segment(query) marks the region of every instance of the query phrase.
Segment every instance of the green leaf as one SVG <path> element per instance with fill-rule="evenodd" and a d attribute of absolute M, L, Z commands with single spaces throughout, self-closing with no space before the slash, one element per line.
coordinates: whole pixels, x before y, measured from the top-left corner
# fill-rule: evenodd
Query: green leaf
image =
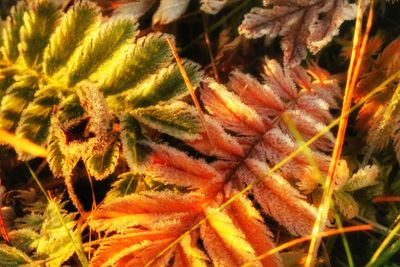
<path fill-rule="evenodd" d="M 111 144 L 108 147 L 104 152 L 100 153 L 93 153 L 86 159 L 85 163 L 90 174 L 99 180 L 103 179 L 113 173 L 118 162 L 120 145 L 120 142 L 116 140 Z"/>
<path fill-rule="evenodd" d="M 374 185 L 369 185 L 368 187 L 364 188 L 360 191 L 357 192 L 357 196 L 358 198 L 362 198 L 367 200 L 370 201 L 374 198 L 379 196 L 383 196 L 385 194 L 386 190 L 386 183 L 383 182 L 379 180 L 380 181 L 375 181 L 377 182 L 372 184 Z M 358 201 L 362 199 L 357 199 Z"/>
<path fill-rule="evenodd" d="M 185 187 L 173 184 L 169 184 L 158 181 L 156 177 L 150 176 L 143 173 L 127 172 L 119 175 L 117 180 L 112 184 L 112 188 L 108 191 L 107 195 L 104 201 L 106 203 L 116 198 L 143 191 L 167 191 L 165 190 L 176 192 L 187 192 L 190 190 Z"/>
<path fill-rule="evenodd" d="M 22 218 L 17 218 L 15 221 L 17 228 L 23 229 L 24 228 L 30 229 L 34 231 L 38 231 L 40 229 L 42 222 L 43 224 L 44 219 L 42 215 L 35 213 L 31 213 L 33 214 L 28 214 Z"/>
<path fill-rule="evenodd" d="M 118 197 L 120 197 L 137 192 L 137 187 L 140 180 L 142 179 L 143 175 L 132 172 L 128 172 L 120 175 L 119 175 L 117 180 L 112 184 L 111 188 L 107 193 L 107 195 L 105 199 L 105 203 Z"/>
<path fill-rule="evenodd" d="M 50 0 L 37 0 L 34 7 L 25 13 L 23 20 L 24 20 L 24 24 L 21 30 L 20 35 L 21 41 L 18 46 L 21 55 L 26 66 L 36 68 L 41 63 L 43 56 L 43 52 L 47 45 L 51 34 L 55 28 L 59 17 L 61 13 L 55 2 Z"/>
<path fill-rule="evenodd" d="M 61 151 L 60 142 L 55 134 L 51 133 L 53 134 L 50 134 L 49 141 L 47 149 L 48 153 L 47 159 L 49 166 L 50 169 L 55 177 L 61 177 L 64 175 L 63 170 L 64 161 L 65 157 Z"/>
<path fill-rule="evenodd" d="M 93 83 L 87 82 L 82 82 L 77 90 L 77 92 L 81 105 L 85 110 L 89 117 L 88 128 L 95 136 L 100 141 L 101 137 L 108 140 L 110 135 L 111 117 L 108 107 L 103 95 L 97 88 Z"/>
<path fill-rule="evenodd" d="M 31 260 L 28 255 L 16 248 L 8 246 L 9 245 L 0 244 L 0 266 L 15 267 L 32 262 L 32 258 Z"/>
<path fill-rule="evenodd" d="M 142 138 L 140 127 L 137 121 L 133 117 L 128 115 L 124 115 L 121 120 L 121 127 L 122 129 L 120 137 L 122 142 L 122 147 L 124 156 L 129 166 L 133 171 L 137 170 L 140 163 L 144 162 L 147 156 L 152 150 L 150 147 L 141 142 Z"/>
<path fill-rule="evenodd" d="M 49 75 L 51 75 L 64 66 L 73 53 L 83 40 L 93 29 L 99 25 L 101 16 L 100 15 L 98 7 L 94 4 L 89 2 L 85 2 L 77 4 L 66 13 L 62 18 L 59 25 L 52 36 L 51 36 L 49 44 L 45 51 L 44 62 L 44 72 Z"/>
<path fill-rule="evenodd" d="M 126 99 L 128 106 L 139 107 L 146 107 L 152 105 L 158 104 L 163 101 L 176 100 L 180 99 L 189 94 L 189 92 L 184 82 L 181 74 L 177 65 L 174 64 L 169 67 L 161 70 L 158 74 L 154 75 L 140 84 L 136 88 L 129 90 L 129 93 Z M 197 87 L 202 77 L 202 73 L 200 70 L 200 66 L 189 61 L 185 61 L 184 67 L 192 83 L 193 87 Z"/>
<path fill-rule="evenodd" d="M 56 124 L 55 119 L 54 119 L 51 126 L 52 130 L 49 136 L 49 140 L 47 149 L 48 151 L 47 161 L 48 161 L 50 169 L 55 177 L 65 177 L 71 174 L 73 169 L 76 165 L 80 158 L 78 157 L 66 157 L 63 152 L 63 146 L 65 146 L 63 138 L 65 139 L 65 136 L 61 129 Z"/>
<path fill-rule="evenodd" d="M 41 238 L 37 240 L 37 245 L 36 254 L 39 256 L 45 256 L 51 260 L 46 262 L 46 266 L 59 266 L 73 255 L 74 251 L 74 245 L 72 242 L 80 243 L 80 236 L 78 231 L 74 230 L 76 226 L 76 222 L 74 221 L 75 213 L 67 213 L 67 210 L 62 209 L 65 203 L 61 203 L 57 200 L 49 203 L 43 215 L 45 219 L 42 225 L 39 233 Z M 65 224 L 73 237 L 74 241 L 71 240 L 69 235 L 64 226 Z M 58 208 L 62 217 L 62 222 L 57 213 Z"/>
<path fill-rule="evenodd" d="M 84 109 L 81 105 L 80 100 L 77 94 L 72 94 L 61 101 L 57 111 L 57 118 L 62 128 L 67 128 L 77 124 L 80 121 L 86 117 L 87 117 L 86 111 Z"/>
<path fill-rule="evenodd" d="M 1 101 L 0 112 L 0 128 L 2 128 L 10 131 L 14 131 L 20 119 L 21 114 L 29 103 L 33 100 L 35 93 L 37 89 L 37 82 L 36 77 L 26 75 L 18 77 L 16 82 L 7 89 L 5 95 Z"/>
<path fill-rule="evenodd" d="M 144 108 L 138 108 L 131 113 L 138 121 L 159 131 L 183 140 L 192 140 L 198 137 L 197 133 L 200 128 L 200 121 L 196 110 L 191 106 L 181 101 L 177 101 L 170 104 L 151 106 Z"/>
<path fill-rule="evenodd" d="M 5 26 L 2 31 L 2 37 L 3 41 L 2 46 L 0 49 L 1 53 L 6 60 L 13 62 L 15 62 L 19 55 L 18 46 L 19 41 L 20 43 L 20 30 L 23 24 L 23 19 L 26 8 L 26 4 L 23 2 L 18 2 L 18 4 L 11 9 L 11 13 L 5 22 Z"/>
<path fill-rule="evenodd" d="M 334 194 L 335 203 L 340 211 L 345 217 L 350 219 L 358 215 L 359 211 L 359 207 L 353 196 L 345 192 L 341 191 L 335 191 Z"/>
<path fill-rule="evenodd" d="M 16 135 L 19 137 L 27 138 L 40 145 L 46 145 L 49 132 L 50 125 L 50 121 L 52 114 L 53 109 L 55 105 L 57 105 L 61 97 L 59 88 L 53 87 L 45 87 L 36 91 L 34 100 L 31 102 L 23 112 L 18 126 L 16 130 Z"/>
<path fill-rule="evenodd" d="M 377 166 L 375 165 L 371 165 L 373 166 L 368 165 L 363 168 L 358 170 L 357 173 L 353 174 L 353 175 L 342 188 L 343 191 L 349 191 L 347 192 L 355 191 L 371 186 L 376 185 L 377 183 L 376 179 L 378 176 L 379 171 Z"/>
<path fill-rule="evenodd" d="M 60 198 L 48 199 L 48 202 L 41 198 L 34 202 L 29 204 L 27 210 L 30 213 L 19 219 L 18 227 L 23 229 L 10 232 L 10 237 L 11 241 L 18 241 L 17 244 L 30 250 L 34 248 L 33 254 L 35 259 L 39 259 L 41 263 L 44 262 L 44 266 L 60 266 L 74 254 L 75 250 L 75 246 L 81 246 L 81 241 L 79 232 L 76 226 L 75 218 L 76 214 L 67 211 L 63 208 L 66 203 L 61 203 Z M 35 263 L 35 266 L 39 266 L 39 263 Z M 4 267 L 9 265 L 0 265 Z"/>
<path fill-rule="evenodd" d="M 7 67 L 3 69 L 0 69 L 0 101 L 1 101 L 5 93 L 7 88 L 12 85 L 15 81 L 14 79 L 14 75 L 18 73 L 17 72 L 15 68 L 11 67 Z"/>
<path fill-rule="evenodd" d="M 23 228 L 25 229 L 20 229 L 12 231 L 7 235 L 9 235 L 10 243 L 11 243 L 13 247 L 17 248 L 26 253 L 29 253 L 35 249 L 36 249 L 36 244 L 35 246 L 34 241 L 40 238 L 40 235 L 31 229 L 27 228 Z"/>
<path fill-rule="evenodd" d="M 165 35 L 158 33 L 153 33 L 138 39 L 136 44 L 130 49 L 126 53 L 120 61 L 115 61 L 113 65 L 104 73 L 100 73 L 99 84 L 99 90 L 103 92 L 106 96 L 120 93 L 135 86 L 140 82 L 144 80 L 151 75 L 155 73 L 160 69 L 165 67 L 172 61 L 172 53 L 165 38 Z"/>
<path fill-rule="evenodd" d="M 112 19 L 108 22 L 102 25 L 100 29 L 91 33 L 90 37 L 86 38 L 82 45 L 76 50 L 68 63 L 67 72 L 67 85 L 72 86 L 78 82 L 89 77 L 93 73 L 108 59 L 115 53 L 121 52 L 118 50 L 129 44 L 134 35 L 137 26 L 130 19 L 119 18 L 121 19 Z"/>

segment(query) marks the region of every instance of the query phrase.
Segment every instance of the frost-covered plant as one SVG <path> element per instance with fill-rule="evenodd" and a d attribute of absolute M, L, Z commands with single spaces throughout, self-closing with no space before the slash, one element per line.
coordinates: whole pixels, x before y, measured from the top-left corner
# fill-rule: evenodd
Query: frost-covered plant
<path fill-rule="evenodd" d="M 200 99 L 207 111 L 202 126 L 192 140 L 185 142 L 203 154 L 217 157 L 210 165 L 200 159 L 194 159 L 172 147 L 155 143 L 150 140 L 143 140 L 143 153 L 138 156 L 137 171 L 121 175 L 106 199 L 105 204 L 95 211 L 90 224 L 94 230 L 115 233 L 103 239 L 92 260 L 93 266 L 143 266 L 166 266 L 170 263 L 176 266 L 207 265 L 238 266 L 252 260 L 255 266 L 281 266 L 282 262 L 278 254 L 261 260 L 255 260 L 256 256 L 274 247 L 270 232 L 259 212 L 268 214 L 293 234 L 306 235 L 311 232 L 318 210 L 309 203 L 301 192 L 311 192 L 319 183 L 316 171 L 304 154 L 299 154 L 277 172 L 272 173 L 268 170 L 299 147 L 283 117 L 290 118 L 305 140 L 322 130 L 332 118 L 329 110 L 336 107 L 336 99 L 339 95 L 337 82 L 325 71 L 317 67 L 284 69 L 274 60 L 266 59 L 262 84 L 254 77 L 235 70 L 226 86 L 207 79 L 200 90 Z M 330 157 L 323 153 L 330 150 L 334 142 L 332 134 L 328 133 L 311 146 L 311 156 L 322 173 L 326 173 Z M 255 184 L 250 194 L 242 195 L 222 210 L 218 207 L 250 184 Z M 148 180 L 159 182 L 165 186 L 154 186 Z M 190 234 L 184 234 L 190 229 Z"/>
<path fill-rule="evenodd" d="M 377 179 L 379 172 L 377 165 L 369 165 L 359 169 L 351 175 L 347 162 L 348 161 L 342 160 L 339 163 L 337 174 L 335 178 L 334 187 L 333 197 L 336 205 L 338 209 L 345 217 L 350 219 L 358 215 L 359 215 L 360 209 L 359 205 L 355 199 L 353 195 L 356 191 L 377 185 L 379 182 Z"/>
<path fill-rule="evenodd" d="M 84 161 L 91 175 L 98 179 L 105 178 L 114 171 L 120 152 L 120 132 L 123 137 L 122 149 L 128 158 L 132 158 L 140 124 L 151 126 L 164 125 L 166 129 L 189 138 L 197 128 L 198 120 L 187 113 L 185 103 L 177 101 L 188 94 L 178 67 L 173 61 L 172 53 L 168 45 L 165 34 L 153 33 L 136 39 L 137 32 L 137 24 L 128 17 L 102 17 L 97 6 L 92 3 L 84 1 L 73 6 L 67 12 L 62 12 L 58 1 L 46 0 L 38 0 L 27 3 L 22 1 L 13 9 L 2 33 L 1 59 L 0 63 L 1 83 L 0 127 L 10 131 L 15 131 L 17 136 L 27 138 L 38 144 L 48 147 L 49 154 L 48 159 L 53 175 L 68 177 L 76 164 L 80 159 Z M 185 60 L 184 66 L 193 84 L 197 85 L 202 75 L 197 64 Z M 31 159 L 28 155 L 18 151 L 19 159 Z M 175 114 L 173 118 L 167 114 Z"/>
<path fill-rule="evenodd" d="M 308 1 L 298 0 L 293 1 L 279 0 L 263 0 L 264 8 L 257 7 L 252 9 L 245 17 L 242 24 L 239 28 L 239 32 L 249 38 L 258 38 L 265 35 L 271 39 L 281 36 L 281 47 L 284 54 L 284 61 L 286 65 L 293 66 L 298 65 L 307 55 L 307 49 L 315 54 L 328 44 L 334 36 L 338 34 L 340 25 L 345 21 L 354 19 L 356 15 L 356 4 L 349 4 L 347 0 L 312 0 Z"/>
<path fill-rule="evenodd" d="M 122 14 L 130 16 L 137 20 L 149 11 L 158 1 L 154 0 L 114 0 L 110 1 L 106 0 L 95 0 L 99 3 L 106 9 L 113 9 L 113 14 Z M 189 6 L 190 0 L 161 0 L 155 13 L 152 18 L 152 24 L 167 24 L 172 22 L 184 14 Z M 201 6 L 201 10 L 209 14 L 217 14 L 227 3 L 236 1 L 238 0 L 198 0 Z"/>
<path fill-rule="evenodd" d="M 24 191 L 20 190 L 17 194 L 16 198 L 21 199 L 24 207 L 24 216 L 14 219 L 12 229 L 8 232 L 9 244 L 0 244 L 0 266 L 20 266 L 26 264 L 33 266 L 44 266 L 53 267 L 60 266 L 74 254 L 75 250 L 74 245 L 81 244 L 81 235 L 79 231 L 75 220 L 76 214 L 68 212 L 64 209 L 65 203 L 58 199 L 51 200 L 48 204 L 46 199 L 41 199 L 37 197 L 34 191 Z"/>
<path fill-rule="evenodd" d="M 315 190 L 328 171 L 330 160 L 329 153 L 335 141 L 333 134 L 328 132 L 312 143 L 304 153 L 297 153 L 285 164 L 280 164 L 299 148 L 304 140 L 308 140 L 323 131 L 332 120 L 331 109 L 336 109 L 341 94 L 337 79 L 313 63 L 306 67 L 297 66 L 306 53 L 306 48 L 316 52 L 330 40 L 342 22 L 354 16 L 354 6 L 344 1 L 265 1 L 266 9 L 253 10 L 240 29 L 245 32 L 245 24 L 258 12 L 277 18 L 275 12 L 283 12 L 283 19 L 273 27 L 269 20 L 262 34 L 281 35 L 284 53 L 284 67 L 275 60 L 266 58 L 261 80 L 237 70 L 233 71 L 226 85 L 205 78 L 197 93 L 201 105 L 196 108 L 185 98 L 188 93 L 164 33 L 153 33 L 137 38 L 137 25 L 127 16 L 102 17 L 96 4 L 83 1 L 63 11 L 56 0 L 36 0 L 28 3 L 21 1 L 8 18 L 2 33 L 0 70 L 2 75 L 0 79 L 0 126 L 48 148 L 48 161 L 54 176 L 66 176 L 69 192 L 74 193 L 70 179 L 79 160 L 83 161 L 90 175 L 100 180 L 114 173 L 119 159 L 125 160 L 130 170 L 119 175 L 105 199 L 91 213 L 86 222 L 101 238 L 85 245 L 87 249 L 94 249 L 91 266 L 239 266 L 251 262 L 251 266 L 283 266 L 283 261 L 279 253 L 258 260 L 259 255 L 275 247 L 272 231 L 268 228 L 270 220 L 282 225 L 291 235 L 310 235 L 317 216 L 317 209 L 307 195 Z M 343 214 L 351 218 L 356 212 L 343 210 L 346 200 L 354 200 L 348 193 L 374 183 L 376 169 L 368 167 L 353 175 L 343 174 L 334 194 L 336 202 Z M 65 256 L 60 256 L 59 244 L 65 240 L 56 240 L 57 252 L 41 250 L 36 259 L 64 261 L 72 253 L 67 244 Z M 184 68 L 195 88 L 203 77 L 199 66 L 189 61 L 184 61 Z M 44 233 L 43 244 L 48 244 L 46 222 L 57 217 L 46 210 L 32 236 L 41 240 L 37 233 Z M 6 256 L 14 253 L 23 264 L 32 260 L 22 248 L 0 245 Z M 74 214 L 66 215 L 66 220 L 75 230 Z M 152 5 L 152 1 L 135 1 L 132 5 Z M 31 159 L 27 154 L 17 150 L 20 159 Z M 23 247 L 35 252 L 39 249 L 29 244 Z M 79 207 L 79 203 L 72 193 L 74 204 Z M 172 2 L 160 1 L 160 7 Z M 209 4 L 226 1 L 202 1 Z"/>

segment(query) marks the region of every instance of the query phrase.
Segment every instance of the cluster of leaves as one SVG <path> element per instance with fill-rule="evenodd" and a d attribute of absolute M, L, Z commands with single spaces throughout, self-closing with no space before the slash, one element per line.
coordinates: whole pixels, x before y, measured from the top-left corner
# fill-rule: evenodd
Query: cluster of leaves
<path fill-rule="evenodd" d="M 365 188 L 378 185 L 381 182 L 377 180 L 379 172 L 377 165 L 367 166 L 361 168 L 350 176 L 350 171 L 348 166 L 347 161 L 343 160 L 339 163 L 337 175 L 335 181 L 335 187 L 333 195 L 336 204 L 341 213 L 347 218 L 351 219 L 358 215 L 360 212 L 359 204 L 358 204 L 353 195 L 357 191 L 361 190 Z"/>
<path fill-rule="evenodd" d="M 286 65 L 293 66 L 298 65 L 307 55 L 307 48 L 314 54 L 318 52 L 330 42 L 334 36 L 338 34 L 339 28 L 343 21 L 354 19 L 356 14 L 356 4 L 349 4 L 347 0 L 330 0 L 308 1 L 297 0 L 293 1 L 277 0 L 263 0 L 265 8 L 256 7 L 252 9 L 250 13 L 246 15 L 242 24 L 239 28 L 239 32 L 249 38 L 258 38 L 264 35 L 271 39 L 281 35 L 281 47 L 284 54 L 284 61 Z"/>
<path fill-rule="evenodd" d="M 316 54 L 336 35 L 342 22 L 356 16 L 356 6 L 345 0 L 280 1 L 266 0 L 263 8 L 254 8 L 246 16 L 238 32 L 250 38 L 266 37 L 272 39 L 280 35 L 284 64 L 266 57 L 260 79 L 235 69 L 225 84 L 206 78 L 198 65 L 188 60 L 183 60 L 183 66 L 173 63 L 173 36 L 161 33 L 140 34 L 136 20 L 154 7 L 156 1 L 96 1 L 103 7 L 116 9 L 112 17 L 104 17 L 97 5 L 88 1 L 81 1 L 71 6 L 55 0 L 20 1 L 6 21 L 1 36 L 0 75 L 0 127 L 15 133 L 17 137 L 29 139 L 47 149 L 49 165 L 54 177 L 64 177 L 70 197 L 80 212 L 84 210 L 73 189 L 72 180 L 78 161 L 83 162 L 89 175 L 97 180 L 118 176 L 99 206 L 91 211 L 85 223 L 98 234 L 98 240 L 85 245 L 94 254 L 89 263 L 94 266 L 240 266 L 249 262 L 255 266 L 283 266 L 286 259 L 279 253 L 263 258 L 256 257 L 275 247 L 273 234 L 276 223 L 286 228 L 285 234 L 305 236 L 311 233 L 318 212 L 313 197 L 322 191 L 320 185 L 328 171 L 330 162 L 329 154 L 335 142 L 334 134 L 327 132 L 300 153 L 292 156 L 304 143 L 323 131 L 333 119 L 331 111 L 337 109 L 341 94 L 339 83 L 335 76 L 311 62 L 300 66 L 308 51 Z M 29 263 L 59 266 L 72 256 L 81 237 L 74 220 L 76 215 L 63 210 L 64 203 L 57 200 L 48 203 L 37 202 L 28 209 L 31 213 L 16 221 L 16 228 L 9 233 L 11 245 L 0 245 L 0 263 L 15 265 Z M 345 161 L 340 164 L 333 195 L 337 207 L 346 218 L 354 218 L 364 206 L 356 201 L 355 195 L 366 188 L 378 186 L 378 168 L 374 165 L 349 170 Z M 359 100 L 370 89 L 364 87 L 372 80 L 384 80 L 400 68 L 388 55 L 399 56 L 398 41 L 394 42 L 378 55 L 382 45 L 376 37 L 371 39 L 363 70 L 364 74 L 358 86 Z M 392 103 L 383 109 L 368 135 L 374 145 L 397 117 L 398 89 L 392 95 Z M 161 0 L 152 23 L 169 23 L 184 14 L 190 0 L 178 1 Z M 218 12 L 230 0 L 216 1 L 201 0 L 202 10 L 212 14 Z M 197 93 L 192 95 L 195 105 L 191 104 L 183 77 L 186 73 Z M 32 157 L 21 151 L 16 151 L 20 160 L 28 160 Z M 394 126 L 390 126 L 390 136 L 399 135 Z"/>
<path fill-rule="evenodd" d="M 268 248 L 273 248 L 271 236 L 257 210 L 249 200 L 242 196 L 222 212 L 217 207 L 248 185 L 257 183 L 251 193 L 264 212 L 270 215 L 294 234 L 306 235 L 310 233 L 317 214 L 317 209 L 305 201 L 304 196 L 287 181 L 296 180 L 303 191 L 311 191 L 318 185 L 318 178 L 314 175 L 316 171 L 304 155 L 297 156 L 290 163 L 290 167 L 286 165 L 281 168 L 279 173 L 270 173 L 265 161 L 274 166 L 298 147 L 284 119 L 290 119 L 306 140 L 317 133 L 332 119 L 329 110 L 330 104 L 335 107 L 339 89 L 335 80 L 330 80 L 328 73 L 314 66 L 309 69 L 315 78 L 308 75 L 305 69 L 298 67 L 284 71 L 275 60 L 266 59 L 263 85 L 256 79 L 239 71 L 233 72 L 227 87 L 210 80 L 205 81 L 200 90 L 200 97 L 209 115 L 205 115 L 205 125 L 194 139 L 186 142 L 203 154 L 218 157 L 210 166 L 203 161 L 193 159 L 171 147 L 146 141 L 149 153 L 140 157 L 140 171 L 163 183 L 185 188 L 188 192 L 170 189 L 158 191 L 134 190 L 139 178 L 134 173 L 123 175 L 115 185 L 105 204 L 95 211 L 90 224 L 97 231 L 117 232 L 104 240 L 93 257 L 93 266 L 122 265 L 136 266 L 157 258 L 155 265 L 172 261 L 178 266 L 200 261 L 204 266 L 207 262 L 229 266 L 246 263 Z M 326 173 L 329 163 L 329 157 L 320 151 L 329 151 L 335 140 L 330 132 L 312 146 L 311 156 L 317 163 L 318 168 Z M 280 266 L 281 259 L 276 255 L 258 263 L 267 266 Z M 182 235 L 203 219 L 207 221 L 189 235 Z M 174 240 L 180 241 L 172 247 L 168 246 Z M 254 239 L 254 231 L 263 234 Z M 205 251 L 198 246 L 200 239 Z M 131 188 L 120 186 L 132 184 Z"/>
<path fill-rule="evenodd" d="M 49 266 L 61 266 L 65 261 L 69 260 L 74 253 L 76 244 L 81 244 L 81 236 L 75 221 L 76 213 L 69 212 L 62 207 L 66 204 L 59 199 L 54 199 L 49 202 L 45 199 L 37 197 L 34 191 L 20 191 L 16 197 L 22 200 L 24 207 L 24 216 L 15 219 L 8 234 L 9 241 L 9 245 L 3 244 L 0 245 L 0 266 L 20 266 L 25 264 Z"/>
<path fill-rule="evenodd" d="M 172 53 L 167 42 L 167 35 L 155 33 L 136 39 L 137 26 L 133 20 L 125 17 L 101 18 L 99 7 L 89 2 L 80 2 L 63 15 L 56 1 L 42 0 L 29 3 L 20 2 L 12 11 L 3 34 L 1 70 L 3 74 L 2 79 L 2 95 L 0 111 L 0 127 L 15 132 L 17 136 L 27 138 L 40 145 L 48 145 L 49 154 L 48 161 L 55 176 L 68 177 L 80 158 L 84 161 L 90 173 L 97 179 L 105 178 L 113 172 L 118 160 L 120 147 L 119 132 L 126 136 L 123 148 L 127 158 L 132 158 L 133 151 L 131 145 L 135 142 L 140 121 L 151 127 L 160 124 L 169 124 L 178 129 L 178 134 L 186 134 L 190 138 L 192 132 L 196 130 L 198 121 L 186 114 L 185 105 L 177 101 L 188 94 L 177 65 L 172 62 Z M 195 85 L 199 83 L 202 73 L 196 64 L 186 60 L 184 67 Z M 19 151 L 19 159 L 29 159 L 29 156 Z M 165 114 L 180 114 L 173 119 Z"/>

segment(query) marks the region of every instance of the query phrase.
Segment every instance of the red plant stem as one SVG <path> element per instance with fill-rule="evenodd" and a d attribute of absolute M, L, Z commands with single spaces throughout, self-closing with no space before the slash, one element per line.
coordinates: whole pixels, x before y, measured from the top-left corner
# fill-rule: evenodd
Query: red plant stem
<path fill-rule="evenodd" d="M 2 201 L 3 197 L 0 192 L 0 225 L 1 233 L 3 237 L 7 244 L 9 244 L 9 239 L 6 227 L 5 226 L 1 210 L 2 208 Z M 0 177 L 0 188 L 2 185 L 2 181 Z"/>
<path fill-rule="evenodd" d="M 366 30 L 361 43 L 360 42 L 362 35 L 362 23 L 364 10 L 363 1 L 358 1 L 358 9 L 355 32 L 354 36 L 352 54 L 347 79 L 343 104 L 337 137 L 327 177 L 324 184 L 324 196 L 319 209 L 317 218 L 313 228 L 312 237 L 307 258 L 305 264 L 306 267 L 313 266 L 321 240 L 318 234 L 325 224 L 329 210 L 331 206 L 331 202 L 333 190 L 333 178 L 334 180 L 337 165 L 340 159 L 341 154 L 348 122 L 348 115 L 343 114 L 347 114 L 351 107 L 353 94 L 360 71 L 361 64 L 362 64 L 367 42 L 373 19 L 373 0 L 371 0 Z"/>
<path fill-rule="evenodd" d="M 381 197 L 376 197 L 372 199 L 372 202 L 376 203 L 389 202 L 400 202 L 400 196 L 379 196 Z"/>

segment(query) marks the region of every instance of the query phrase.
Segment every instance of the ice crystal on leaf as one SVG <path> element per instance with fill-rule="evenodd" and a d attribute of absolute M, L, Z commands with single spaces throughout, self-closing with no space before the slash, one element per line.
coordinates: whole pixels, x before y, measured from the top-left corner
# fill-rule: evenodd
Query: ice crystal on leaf
<path fill-rule="evenodd" d="M 312 53 L 316 53 L 330 42 L 333 37 L 338 34 L 340 25 L 346 20 L 354 19 L 356 15 L 356 4 L 348 4 L 347 0 L 299 0 L 291 1 L 281 0 L 264 0 L 264 8 L 255 7 L 245 17 L 242 24 L 239 28 L 239 32 L 249 38 L 258 38 L 265 35 L 271 39 L 278 36 L 282 37 L 281 42 L 281 47 L 284 53 L 284 59 L 285 65 L 292 66 L 298 65 L 302 59 L 306 57 L 308 48 Z"/>

